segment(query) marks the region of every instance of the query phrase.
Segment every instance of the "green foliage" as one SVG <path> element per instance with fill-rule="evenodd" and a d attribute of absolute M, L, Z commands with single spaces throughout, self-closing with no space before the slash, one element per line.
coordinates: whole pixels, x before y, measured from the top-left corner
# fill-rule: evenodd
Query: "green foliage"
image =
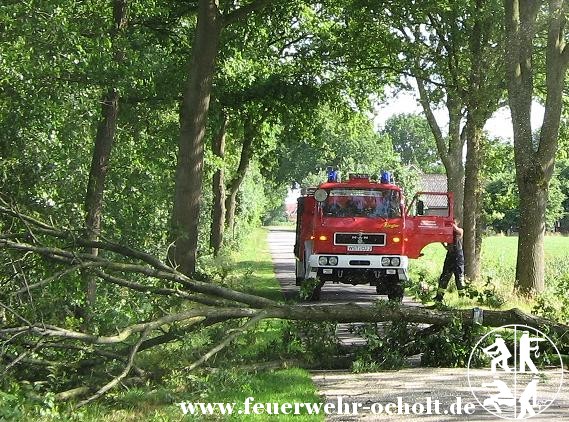
<path fill-rule="evenodd" d="M 567 294 L 569 287 L 569 271 L 563 275 L 561 275 L 551 283 L 545 291 L 536 297 L 534 306 L 532 312 L 545 318 L 567 324 L 569 323 L 569 297 Z"/>
<path fill-rule="evenodd" d="M 420 115 L 403 113 L 390 117 L 386 122 L 382 133 L 388 135 L 392 142 L 394 151 L 400 155 L 403 164 L 411 164 L 415 165 L 425 173 L 441 173 L 445 171 L 439 157 L 434 137 L 425 117 Z"/>
<path fill-rule="evenodd" d="M 314 291 L 319 285 L 320 287 L 320 281 L 316 278 L 310 278 L 312 279 L 307 279 L 303 281 L 302 286 L 301 284 L 299 293 L 301 301 L 302 300 L 309 300 L 312 296 L 313 298 Z"/>
<path fill-rule="evenodd" d="M 356 332 L 366 340 L 367 345 L 359 351 L 356 359 L 353 364 L 352 369 L 355 372 L 364 372 L 372 370 L 385 369 L 398 369 L 405 366 L 408 346 L 415 328 L 406 322 L 402 321 L 395 321 L 388 323 L 379 323 L 365 324 L 357 328 Z"/>
<path fill-rule="evenodd" d="M 329 368 L 334 366 L 339 352 L 338 345 L 338 339 L 336 333 L 336 324 L 331 322 L 291 321 L 287 321 L 284 326 L 283 344 L 287 345 L 287 352 L 296 357 L 301 356 L 303 361 L 313 364 L 319 368 Z"/>
<path fill-rule="evenodd" d="M 514 160 L 513 146 L 500 140 L 492 140 L 487 143 L 484 152 L 483 178 L 485 179 L 485 191 L 483 195 L 483 211 L 486 224 L 492 227 L 495 232 L 506 232 L 510 229 L 517 229 L 519 216 L 519 200 L 515 174 L 511 166 Z M 546 224 L 548 229 L 552 230 L 555 224 L 566 212 L 564 205 L 569 188 L 564 176 L 568 164 L 562 160 L 558 165 L 555 173 L 549 185 L 548 194 L 548 202 L 546 212 Z"/>
<path fill-rule="evenodd" d="M 466 367 L 471 353 L 484 330 L 481 326 L 475 326 L 463 325 L 460 320 L 455 319 L 452 323 L 443 327 L 435 332 L 424 336 L 419 339 L 420 348 L 423 352 L 421 356 L 421 364 L 427 366 L 460 367 Z M 475 366 L 480 365 L 476 356 L 471 365 Z"/>
<path fill-rule="evenodd" d="M 349 172 L 369 173 L 375 175 L 382 169 L 393 169 L 399 166 L 399 160 L 392 147 L 389 138 L 376 133 L 369 118 L 362 113 L 351 108 L 347 101 L 343 101 L 332 106 L 328 104 L 322 106 L 315 110 L 315 116 L 310 116 L 312 123 L 311 130 L 300 132 L 296 125 L 285 127 L 283 135 L 289 139 L 289 143 L 280 146 L 277 152 L 279 159 L 279 166 L 277 178 L 288 184 L 293 180 L 303 181 L 320 174 L 329 165 L 338 167 L 345 178 Z"/>
<path fill-rule="evenodd" d="M 472 299 L 476 300 L 479 305 L 483 305 L 492 308 L 500 308 L 507 303 L 507 299 L 497 289 L 495 282 L 491 276 L 488 276 L 483 288 L 479 290 L 474 286 L 468 285 L 465 292 L 466 296 Z"/>

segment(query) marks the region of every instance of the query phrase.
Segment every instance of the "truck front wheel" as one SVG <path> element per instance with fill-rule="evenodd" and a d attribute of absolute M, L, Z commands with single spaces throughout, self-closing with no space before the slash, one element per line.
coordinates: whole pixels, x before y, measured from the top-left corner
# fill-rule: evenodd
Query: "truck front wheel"
<path fill-rule="evenodd" d="M 404 287 L 398 281 L 398 283 L 391 286 L 390 287 L 388 293 L 388 298 L 389 300 L 398 302 L 402 302 L 404 295 Z"/>
<path fill-rule="evenodd" d="M 320 280 L 312 278 L 313 279 L 309 279 L 303 280 L 300 290 L 300 296 L 302 300 L 314 302 L 312 301 L 320 301 L 321 289 L 324 284 L 324 282 Z"/>
<path fill-rule="evenodd" d="M 304 263 L 303 261 L 296 260 L 295 275 L 296 282 L 296 286 L 301 286 L 305 278 L 305 274 Z"/>

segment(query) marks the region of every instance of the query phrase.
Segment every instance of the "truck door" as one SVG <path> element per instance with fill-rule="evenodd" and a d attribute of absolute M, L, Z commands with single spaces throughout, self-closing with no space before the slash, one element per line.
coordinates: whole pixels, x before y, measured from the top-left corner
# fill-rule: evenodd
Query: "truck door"
<path fill-rule="evenodd" d="M 449 243 L 453 243 L 453 230 L 452 226 L 454 219 L 454 213 L 453 194 L 450 192 L 418 192 L 413 198 L 411 202 L 406 208 L 404 253 L 410 258 L 417 258 L 421 255 L 421 251 L 427 244 L 442 242 Z"/>

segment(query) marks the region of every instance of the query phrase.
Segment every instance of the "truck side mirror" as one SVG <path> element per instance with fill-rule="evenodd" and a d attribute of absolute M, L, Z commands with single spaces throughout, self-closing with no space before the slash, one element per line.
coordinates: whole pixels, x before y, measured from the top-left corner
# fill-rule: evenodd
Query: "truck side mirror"
<path fill-rule="evenodd" d="M 424 201 L 420 200 L 418 200 L 417 203 L 417 215 L 421 216 L 424 215 L 425 209 Z"/>

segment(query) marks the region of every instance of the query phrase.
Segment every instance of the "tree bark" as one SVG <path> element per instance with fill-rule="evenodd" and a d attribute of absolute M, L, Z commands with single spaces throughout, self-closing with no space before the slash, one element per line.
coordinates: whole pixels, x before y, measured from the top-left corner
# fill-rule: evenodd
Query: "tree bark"
<path fill-rule="evenodd" d="M 175 179 L 175 192 L 172 219 L 172 230 L 175 243 L 169 258 L 179 267 L 180 271 L 188 275 L 194 273 L 197 253 L 200 205 L 203 179 L 204 140 L 214 68 L 222 26 L 222 18 L 216 0 L 199 0 L 197 24 L 193 42 L 192 56 L 189 66 L 189 74 L 183 97 L 180 114 L 180 132 L 178 140 L 178 152 Z"/>
<path fill-rule="evenodd" d="M 464 233 L 463 244 L 465 259 L 465 277 L 471 280 L 475 280 L 479 277 L 480 267 L 479 258 L 476 245 L 477 233 L 479 229 L 477 225 L 481 198 L 480 191 L 480 168 L 481 156 L 480 151 L 483 134 L 483 124 L 481 117 L 483 107 L 480 98 L 482 94 L 482 47 L 482 20 L 476 17 L 470 39 L 470 50 L 471 66 L 469 78 L 469 94 L 466 101 L 468 110 L 466 127 L 467 149 L 465 168 L 465 184 L 464 191 L 463 224 Z M 476 5 L 478 9 L 482 8 L 484 0 L 477 0 Z"/>
<path fill-rule="evenodd" d="M 97 129 L 84 207 L 86 215 L 85 225 L 88 240 L 97 241 L 99 237 L 101 228 L 101 218 L 103 206 L 103 196 L 106 176 L 108 171 L 110 156 L 116 132 L 119 103 L 119 95 L 115 88 L 110 88 L 102 98 L 101 111 L 101 117 Z M 113 39 L 127 26 L 127 5 L 125 0 L 114 0 L 113 5 L 113 18 L 114 26 L 110 34 Z M 83 273 L 83 279 L 86 301 L 86 305 L 83 310 L 85 319 L 90 319 L 90 315 L 96 301 L 96 279 L 91 273 Z M 116 51 L 114 61 L 120 64 L 123 59 L 122 51 Z M 95 246 L 86 249 L 87 253 L 97 256 L 99 251 Z"/>
<path fill-rule="evenodd" d="M 472 281 L 478 278 L 480 271 L 479 256 L 477 256 L 476 239 L 479 228 L 477 224 L 478 222 L 480 202 L 480 178 L 479 174 L 480 164 L 480 147 L 482 136 L 482 128 L 476 124 L 476 122 L 471 121 L 467 123 L 467 153 L 465 169 L 465 176 L 464 199 L 463 222 L 464 235 L 463 244 L 465 259 L 465 277 Z"/>
<path fill-rule="evenodd" d="M 545 230 L 545 215 L 548 195 L 547 188 L 539 186 L 535 183 L 531 182 L 522 185 L 518 182 L 520 201 L 520 213 L 518 247 L 516 270 L 516 279 L 519 284 L 517 289 L 526 294 L 531 294 L 543 291 L 545 287 L 544 272 L 545 268 L 543 247 Z M 526 170 L 521 177 L 523 179 L 532 179 L 531 171 Z"/>
<path fill-rule="evenodd" d="M 569 50 L 564 41 L 566 14 L 563 0 L 549 0 L 547 28 L 546 70 L 546 89 L 545 112 L 538 145 L 533 144 L 531 126 L 531 108 L 534 88 L 533 79 L 534 73 L 533 64 L 534 38 L 536 34 L 536 22 L 540 7 L 540 2 L 517 0 L 505 0 L 506 54 L 506 75 L 508 86 L 508 94 L 514 130 L 514 150 L 516 177 L 520 199 L 520 213 L 518 247 L 515 288 L 522 293 L 529 295 L 543 291 L 545 285 L 543 248 L 548 187 L 553 173 L 562 104 L 562 94 L 569 56 Z"/>
<path fill-rule="evenodd" d="M 104 186 L 109 164 L 110 155 L 115 136 L 117 120 L 119 96 L 116 90 L 112 89 L 102 98 L 102 118 L 99 123 L 96 136 L 85 202 L 86 220 L 85 224 L 87 237 L 89 240 L 96 241 L 99 237 L 101 226 L 101 217 L 103 205 L 103 198 Z M 86 304 L 85 313 L 89 314 L 96 301 L 96 280 L 92 275 L 85 273 L 83 277 L 86 299 Z M 86 250 L 89 253 L 96 256 L 98 255 L 98 248 L 93 247 Z"/>
<path fill-rule="evenodd" d="M 237 194 L 246 175 L 246 173 L 253 155 L 253 141 L 257 131 L 258 126 L 262 121 L 260 123 L 256 124 L 250 116 L 247 116 L 243 122 L 244 135 L 242 147 L 239 164 L 235 175 L 230 183 L 228 197 L 227 195 L 225 206 L 226 210 L 226 214 L 225 218 L 227 231 L 233 236 L 235 221 L 235 217 L 237 202 Z"/>
<path fill-rule="evenodd" d="M 212 220 L 210 236 L 210 245 L 213 249 L 215 257 L 219 254 L 223 242 L 225 219 L 225 182 L 223 162 L 225 155 L 225 138 L 228 121 L 228 117 L 226 113 L 222 111 L 222 121 L 221 126 L 217 135 L 213 140 L 213 154 L 220 159 L 220 166 L 213 176 L 212 187 L 213 193 L 212 216 Z"/>

